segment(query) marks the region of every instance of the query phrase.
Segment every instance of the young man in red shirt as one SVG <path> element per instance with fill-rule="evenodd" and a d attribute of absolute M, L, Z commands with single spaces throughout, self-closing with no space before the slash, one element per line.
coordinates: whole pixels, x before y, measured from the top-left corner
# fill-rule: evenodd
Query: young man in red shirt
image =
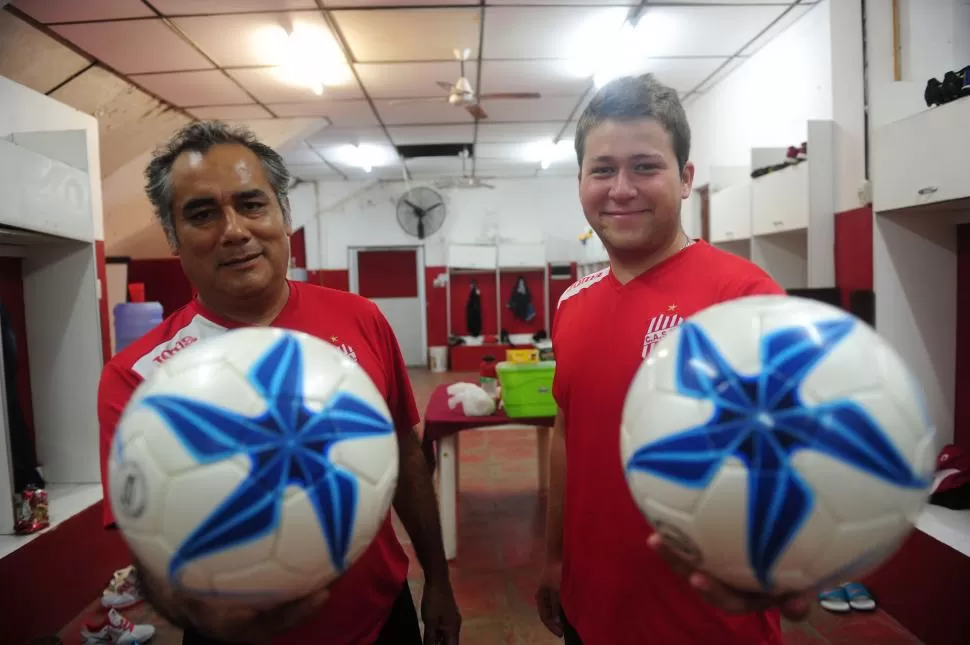
<path fill-rule="evenodd" d="M 413 543 L 426 577 L 422 606 L 426 634 L 423 641 L 407 583 L 408 558 L 397 539 L 389 515 L 371 546 L 330 588 L 303 600 L 264 612 L 219 609 L 182 596 L 164 580 L 153 578 L 138 564 L 146 597 L 164 617 L 185 629 L 183 644 L 258 643 L 341 645 L 428 645 L 457 645 L 460 618 L 449 579 L 432 481 L 413 428 L 419 419 L 400 349 L 389 325 L 374 303 L 355 295 L 286 280 L 290 228 L 288 192 L 290 176 L 280 156 L 245 130 L 233 130 L 220 123 L 202 122 L 187 126 L 156 154 L 146 170 L 147 191 L 168 238 L 198 296 L 143 337 L 116 355 L 104 368 L 99 389 L 102 476 L 107 500 L 106 461 L 119 417 L 137 386 L 169 358 L 192 344 L 242 326 L 274 326 L 303 331 L 333 343 L 358 362 L 385 397 L 397 427 L 400 450 L 400 471 L 394 506 Z M 114 524 L 109 504 L 105 504 L 105 525 Z"/>
<path fill-rule="evenodd" d="M 620 461 L 619 430 L 625 394 L 640 364 L 662 337 L 689 316 L 716 303 L 749 295 L 785 293 L 769 276 L 753 264 L 684 234 L 680 219 L 681 201 L 690 195 L 694 169 L 689 161 L 690 129 L 676 92 L 648 76 L 620 78 L 600 89 L 580 117 L 574 144 L 580 164 L 579 193 L 585 216 L 609 252 L 610 267 L 582 278 L 562 295 L 554 321 L 553 342 L 557 365 L 553 391 L 559 408 L 553 434 L 547 529 L 547 561 L 536 597 L 541 619 L 554 634 L 565 635 L 566 645 L 616 645 L 620 643 L 671 645 L 781 645 L 779 610 L 791 618 L 803 618 L 809 609 L 805 597 L 773 599 L 736 593 L 689 566 L 666 548 L 637 508 L 628 489 Z"/>

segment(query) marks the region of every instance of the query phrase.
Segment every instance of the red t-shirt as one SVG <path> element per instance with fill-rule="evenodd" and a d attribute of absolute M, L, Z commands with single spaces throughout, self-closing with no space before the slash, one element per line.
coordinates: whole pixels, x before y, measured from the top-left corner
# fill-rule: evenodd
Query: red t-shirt
<path fill-rule="evenodd" d="M 302 331 L 332 343 L 358 362 L 384 396 L 399 433 L 411 432 L 419 417 L 404 362 L 394 334 L 376 305 L 358 295 L 290 281 L 290 299 L 271 326 Z M 407 577 L 409 561 L 394 532 L 389 514 L 372 544 L 346 572 L 333 583 L 328 600 L 318 616 L 274 641 L 279 644 L 363 645 L 376 639 Z M 193 300 L 144 336 L 113 357 L 103 370 L 98 395 L 102 480 L 105 489 L 104 518 L 106 527 L 115 522 L 108 501 L 106 470 L 110 447 L 119 417 L 137 386 L 168 358 L 197 341 L 216 336 L 241 325 L 225 319 L 208 310 L 197 300 Z"/>
<path fill-rule="evenodd" d="M 717 303 L 747 295 L 785 293 L 766 273 L 747 261 L 699 241 L 622 286 L 608 268 L 580 279 L 562 295 L 554 321 L 553 345 L 557 363 L 553 392 L 565 419 L 567 462 L 561 601 L 566 616 L 586 645 L 615 645 L 621 643 L 654 643 L 666 645 L 778 645 L 782 644 L 778 612 L 731 616 L 707 603 L 646 544 L 652 529 L 632 500 L 619 457 L 621 415 L 627 389 L 644 357 L 667 332 L 695 313 Z"/>

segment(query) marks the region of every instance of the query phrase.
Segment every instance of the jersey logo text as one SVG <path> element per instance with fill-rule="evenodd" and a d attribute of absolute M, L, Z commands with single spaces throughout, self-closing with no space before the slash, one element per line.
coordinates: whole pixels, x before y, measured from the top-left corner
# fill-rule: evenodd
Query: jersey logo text
<path fill-rule="evenodd" d="M 659 314 L 650 319 L 648 329 L 644 338 L 642 350 L 642 358 L 646 358 L 654 346 L 671 331 L 683 322 L 683 318 L 676 314 Z"/>

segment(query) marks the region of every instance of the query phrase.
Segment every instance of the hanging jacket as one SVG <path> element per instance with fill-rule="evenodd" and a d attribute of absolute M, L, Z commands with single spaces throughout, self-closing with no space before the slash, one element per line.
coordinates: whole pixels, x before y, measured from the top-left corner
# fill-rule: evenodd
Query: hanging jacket
<path fill-rule="evenodd" d="M 469 295 L 466 304 L 466 322 L 468 335 L 473 337 L 481 335 L 483 326 L 482 317 L 481 299 L 480 292 L 477 285 L 477 281 L 472 280 Z"/>
<path fill-rule="evenodd" d="M 520 275 L 517 279 L 511 295 L 507 305 L 517 319 L 523 322 L 530 322 L 535 318 L 536 314 L 530 291 L 524 277 Z"/>

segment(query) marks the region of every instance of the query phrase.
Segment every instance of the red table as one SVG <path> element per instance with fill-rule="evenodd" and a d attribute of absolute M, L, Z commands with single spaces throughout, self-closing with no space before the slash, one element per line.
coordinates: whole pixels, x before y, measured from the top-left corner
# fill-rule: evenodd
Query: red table
<path fill-rule="evenodd" d="M 453 410 L 448 407 L 448 384 L 442 384 L 435 389 L 429 400 L 424 417 L 423 450 L 433 470 L 438 465 L 438 488 L 439 507 L 446 557 L 450 560 L 456 556 L 457 550 L 456 506 L 457 500 L 458 434 L 464 430 L 489 428 L 493 429 L 528 426 L 536 427 L 539 450 L 539 475 L 540 487 L 544 487 L 547 478 L 548 458 L 548 430 L 554 424 L 554 417 L 510 418 L 501 410 L 490 416 L 478 417 L 465 416 L 459 407 Z"/>

